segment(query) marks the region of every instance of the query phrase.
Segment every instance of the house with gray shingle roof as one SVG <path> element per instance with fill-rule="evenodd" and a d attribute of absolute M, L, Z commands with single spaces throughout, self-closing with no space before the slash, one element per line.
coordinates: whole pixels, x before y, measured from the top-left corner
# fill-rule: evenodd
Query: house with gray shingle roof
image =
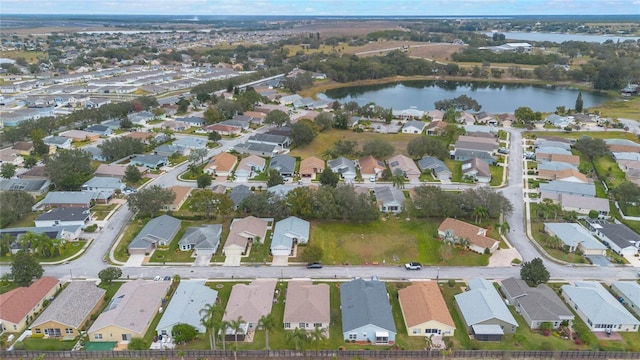
<path fill-rule="evenodd" d="M 623 224 L 601 222 L 600 221 L 589 222 L 589 227 L 602 241 L 607 243 L 613 251 L 620 255 L 632 256 L 638 253 L 638 249 L 640 246 L 640 235 L 625 225 Z"/>
<path fill-rule="evenodd" d="M 490 281 L 479 278 L 469 280 L 468 285 L 469 289 L 463 293 L 455 295 L 455 302 L 462 316 L 464 322 L 467 327 L 467 332 L 474 335 L 476 340 L 485 341 L 499 341 L 504 334 L 510 334 L 515 333 L 518 324 L 501 297 L 497 290 Z"/>
<path fill-rule="evenodd" d="M 90 316 L 99 309 L 107 291 L 98 287 L 94 281 L 72 281 L 49 305 L 35 321 L 31 325 L 32 333 L 37 335 L 41 334 L 49 337 L 64 338 L 68 338 L 72 339 L 79 336 L 84 324 L 89 320 Z"/>
<path fill-rule="evenodd" d="M 86 226 L 91 219 L 91 214 L 89 208 L 72 208 L 56 207 L 42 214 L 35 219 L 35 223 L 36 227 L 65 226 L 79 226 L 83 228 Z"/>
<path fill-rule="evenodd" d="M 592 332 L 603 332 L 607 331 L 616 332 L 637 332 L 640 325 L 640 322 L 615 298 L 598 282 L 590 281 L 584 281 L 580 282 L 576 282 L 575 285 L 562 285 L 562 295 L 569 306 L 573 308 L 586 324 Z"/>
<path fill-rule="evenodd" d="M 49 190 L 50 180 L 34 179 L 8 179 L 2 178 L 0 181 L 0 191 L 24 191 L 34 196 L 39 196 L 43 194 Z"/>
<path fill-rule="evenodd" d="M 563 321 L 573 321 L 574 315 L 552 289 L 545 284 L 540 284 L 536 287 L 530 287 L 521 279 L 512 277 L 501 281 L 501 290 L 511 305 L 515 307 L 517 312 L 521 314 L 531 329 L 538 329 L 543 322 L 548 322 L 552 324 L 554 329 L 557 329 Z"/>
<path fill-rule="evenodd" d="M 86 131 L 93 133 L 99 134 L 101 136 L 109 136 L 112 134 L 112 130 L 109 126 L 103 125 L 94 125 L 87 128 Z"/>
<path fill-rule="evenodd" d="M 32 208 L 37 209 L 43 207 L 47 208 L 54 207 L 80 207 L 87 208 L 91 207 L 91 201 L 93 198 L 93 194 L 89 192 L 61 191 L 54 192 L 49 192 L 44 199 Z"/>
<path fill-rule="evenodd" d="M 350 342 L 365 343 L 371 342 L 373 344 L 386 345 L 395 343 L 395 337 L 397 333 L 387 292 L 384 282 L 374 279 L 367 281 L 359 278 L 351 281 L 342 283 L 340 287 L 340 294 L 342 318 L 342 325 L 343 339 Z"/>
<path fill-rule="evenodd" d="M 398 213 L 402 211 L 406 202 L 406 199 L 403 192 L 395 187 L 389 186 L 385 186 L 381 187 L 377 187 L 374 189 L 374 193 L 378 207 L 381 212 L 394 213 Z"/>
<path fill-rule="evenodd" d="M 402 128 L 402 133 L 415 134 L 422 134 L 427 126 L 427 123 L 420 121 L 415 120 L 411 120 L 406 122 Z"/>
<path fill-rule="evenodd" d="M 212 255 L 216 253 L 220 243 L 220 239 L 222 232 L 222 224 L 207 224 L 196 227 L 188 227 L 179 242 L 179 247 L 181 251 L 189 251 L 193 250 L 193 256 L 195 257 L 199 255 Z"/>
<path fill-rule="evenodd" d="M 58 136 L 48 136 L 50 137 L 45 137 L 43 140 L 44 144 L 49 146 L 53 146 L 60 149 L 71 149 L 72 145 L 72 140 L 69 138 Z"/>
<path fill-rule="evenodd" d="M 283 154 L 285 155 L 279 155 L 272 158 L 268 169 L 276 169 L 282 177 L 292 177 L 295 172 L 296 160 L 295 158 L 289 155 Z"/>
<path fill-rule="evenodd" d="M 273 157 L 277 155 L 281 149 L 278 145 L 258 143 L 252 143 L 247 142 L 243 143 L 237 144 L 232 148 L 240 153 L 249 154 L 266 157 Z"/>
<path fill-rule="evenodd" d="M 229 196 L 232 200 L 234 204 L 235 209 L 238 209 L 243 200 L 253 193 L 249 187 L 245 185 L 238 185 L 233 188 L 229 194 Z"/>
<path fill-rule="evenodd" d="M 173 326 L 180 324 L 187 324 L 192 326 L 203 335 L 207 330 L 201 323 L 201 317 L 199 312 L 208 304 L 214 303 L 218 297 L 218 292 L 205 285 L 205 281 L 201 280 L 181 280 L 172 298 L 155 330 L 160 335 L 167 335 L 176 336 L 172 332 Z"/>
<path fill-rule="evenodd" d="M 444 162 L 434 157 L 430 156 L 425 156 L 416 163 L 422 172 L 428 172 L 432 174 L 434 178 L 441 180 L 449 180 L 452 174 Z"/>
<path fill-rule="evenodd" d="M 340 158 L 329 160 L 327 162 L 327 166 L 335 173 L 339 174 L 343 179 L 347 183 L 351 183 L 354 181 L 357 174 L 356 171 L 356 166 L 354 161 L 343 157 L 338 157 Z"/>
<path fill-rule="evenodd" d="M 629 309 L 638 315 L 640 315 L 640 284 L 634 281 L 614 281 L 611 286 L 612 291 L 618 295 L 620 301 L 627 305 Z"/>
<path fill-rule="evenodd" d="M 155 169 L 159 168 L 168 164 L 168 159 L 166 156 L 156 155 L 139 155 L 131 159 L 130 163 L 137 166 L 142 166 L 146 167 L 150 169 Z"/>
<path fill-rule="evenodd" d="M 554 180 L 547 183 L 540 183 L 539 188 L 542 199 L 547 198 L 556 199 L 558 194 L 567 194 L 588 197 L 595 197 L 596 195 L 595 185 L 593 184 L 578 183 L 558 180 Z"/>
<path fill-rule="evenodd" d="M 168 215 L 162 215 L 149 221 L 140 231 L 128 246 L 128 250 L 131 255 L 136 254 L 149 254 L 153 252 L 157 246 L 164 246 L 168 245 L 180 229 L 181 225 L 181 221 Z"/>
<path fill-rule="evenodd" d="M 307 221 L 294 216 L 291 216 L 277 222 L 274 229 L 270 249 L 273 256 L 289 256 L 292 254 L 294 247 L 298 244 L 305 244 L 308 242 L 310 234 L 310 223 Z"/>

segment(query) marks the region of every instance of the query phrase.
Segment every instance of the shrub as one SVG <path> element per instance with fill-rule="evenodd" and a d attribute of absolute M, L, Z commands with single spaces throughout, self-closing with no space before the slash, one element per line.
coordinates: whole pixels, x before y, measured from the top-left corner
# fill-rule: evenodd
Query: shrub
<path fill-rule="evenodd" d="M 448 286 L 451 288 L 453 288 L 455 285 L 455 280 L 453 279 L 449 279 L 447 282 Z"/>
<path fill-rule="evenodd" d="M 86 232 L 91 233 L 95 232 L 98 226 L 97 224 L 93 224 L 93 225 L 88 226 L 83 230 Z"/>

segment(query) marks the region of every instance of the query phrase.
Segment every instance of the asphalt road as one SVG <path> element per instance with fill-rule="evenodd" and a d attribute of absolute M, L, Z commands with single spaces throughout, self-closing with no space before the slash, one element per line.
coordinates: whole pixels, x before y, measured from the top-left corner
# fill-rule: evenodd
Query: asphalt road
<path fill-rule="evenodd" d="M 326 264 L 323 269 L 307 269 L 303 266 L 273 267 L 262 264 L 253 266 L 232 267 L 210 266 L 205 267 L 187 266 L 152 266 L 122 267 L 124 276 L 130 278 L 163 276 L 177 274 L 184 278 L 203 279 L 276 278 L 300 278 L 347 279 L 355 277 L 369 278 L 373 276 L 385 279 L 466 279 L 482 277 L 493 279 L 502 279 L 518 275 L 520 267 L 424 267 L 419 271 L 408 271 L 400 264 L 386 264 L 376 266 L 350 266 Z M 509 156 L 508 184 L 500 190 L 514 205 L 514 211 L 506 219 L 512 229 L 506 237 L 521 254 L 525 261 L 538 257 L 542 257 L 553 279 L 563 279 L 571 281 L 587 279 L 596 279 L 610 282 L 617 279 L 636 279 L 637 269 L 625 267 L 567 266 L 550 261 L 541 256 L 537 249 L 527 238 L 524 211 L 522 180 L 523 165 L 521 129 L 510 129 L 511 137 L 511 148 Z M 96 278 L 99 271 L 107 266 L 104 260 L 121 230 L 125 229 L 132 214 L 126 206 L 122 206 L 111 218 L 108 224 L 99 234 L 94 242 L 81 257 L 66 264 L 44 266 L 46 275 L 63 279 L 74 278 Z M 195 182 L 185 183 L 178 180 L 176 176 L 187 169 L 187 163 L 172 169 L 151 183 L 163 186 L 191 184 L 195 187 Z M 248 134 L 233 140 L 223 141 L 222 146 L 211 150 L 208 155 L 212 156 L 228 149 L 237 143 L 245 140 Z M 464 189 L 469 185 L 440 185 L 447 190 Z M 357 186 L 375 187 L 375 184 L 364 183 Z"/>

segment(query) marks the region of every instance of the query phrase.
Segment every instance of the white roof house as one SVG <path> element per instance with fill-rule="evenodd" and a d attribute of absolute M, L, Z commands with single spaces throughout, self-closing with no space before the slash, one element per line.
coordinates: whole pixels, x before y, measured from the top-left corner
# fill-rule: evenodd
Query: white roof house
<path fill-rule="evenodd" d="M 585 255 L 606 255 L 606 246 L 603 244 L 590 234 L 588 230 L 576 223 L 544 223 L 544 229 L 549 235 L 556 236 L 569 248 L 569 252 L 573 252 L 580 249 Z"/>
<path fill-rule="evenodd" d="M 278 221 L 275 225 L 272 238 L 271 247 L 271 252 L 274 256 L 279 255 L 290 256 L 296 243 L 306 244 L 308 242 L 310 231 L 310 224 L 308 221 L 292 216 L 288 217 L 288 218 Z"/>
<path fill-rule="evenodd" d="M 188 324 L 194 327 L 201 333 L 205 333 L 206 329 L 201 323 L 201 318 L 199 311 L 204 308 L 206 304 L 210 304 L 215 303 L 217 296 L 217 291 L 212 289 L 205 285 L 205 281 L 195 280 L 182 280 L 175 292 L 168 306 L 156 328 L 157 334 L 172 334 L 171 331 L 174 325 L 181 323 Z"/>
<path fill-rule="evenodd" d="M 402 128 L 402 133 L 415 134 L 419 134 L 423 133 L 427 125 L 427 123 L 420 121 L 415 120 L 411 120 L 404 124 Z"/>
<path fill-rule="evenodd" d="M 623 302 L 634 312 L 638 315 L 640 315 L 640 284 L 634 281 L 614 281 L 611 286 L 613 291 L 620 296 L 619 301 Z"/>
<path fill-rule="evenodd" d="M 612 331 L 613 332 L 637 332 L 640 322 L 615 298 L 598 282 L 588 281 L 583 282 L 576 282 L 575 285 L 562 285 L 562 295 L 569 305 L 574 308 L 577 313 L 584 321 L 591 331 L 596 332 Z"/>

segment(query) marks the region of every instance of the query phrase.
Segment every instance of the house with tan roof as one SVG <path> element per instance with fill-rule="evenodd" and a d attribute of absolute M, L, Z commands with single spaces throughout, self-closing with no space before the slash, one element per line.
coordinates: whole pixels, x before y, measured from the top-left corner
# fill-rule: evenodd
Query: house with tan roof
<path fill-rule="evenodd" d="M 214 157 L 204 168 L 204 172 L 211 175 L 220 176 L 231 176 L 234 169 L 238 161 L 236 156 L 226 152 L 222 152 Z"/>
<path fill-rule="evenodd" d="M 442 134 L 446 129 L 448 125 L 449 124 L 443 121 L 431 121 L 428 125 L 426 129 L 427 136 L 428 135 L 437 136 Z"/>
<path fill-rule="evenodd" d="M 154 317 L 162 304 L 171 284 L 169 281 L 148 281 L 141 279 L 126 282 L 121 286 L 105 309 L 98 317 L 88 331 L 89 341 L 129 343 L 133 337 L 144 337 Z"/>
<path fill-rule="evenodd" d="M 264 171 L 266 166 L 266 160 L 259 156 L 251 154 L 240 161 L 235 171 L 236 181 L 239 182 L 245 182 L 249 179 Z"/>
<path fill-rule="evenodd" d="M 610 152 L 631 152 L 640 153 L 640 144 L 630 140 L 626 139 L 606 139 L 605 142 L 609 148 Z"/>
<path fill-rule="evenodd" d="M 24 161 L 24 159 L 22 155 L 21 156 L 19 151 L 11 148 L 0 149 L 0 164 L 12 164 L 17 166 L 21 165 Z"/>
<path fill-rule="evenodd" d="M 401 174 L 412 183 L 419 183 L 419 180 L 421 172 L 420 170 L 412 159 L 402 154 L 398 154 L 393 156 L 386 161 L 389 166 L 392 175 Z"/>
<path fill-rule="evenodd" d="M 229 125 L 223 124 L 213 124 L 205 127 L 204 128 L 205 131 L 210 132 L 214 132 L 214 131 L 222 135 L 228 136 L 237 135 L 241 134 L 242 130 L 242 128 L 238 126 Z"/>
<path fill-rule="evenodd" d="M 60 134 L 61 138 L 62 137 L 68 138 L 72 140 L 72 142 L 93 141 L 100 139 L 100 135 L 98 134 L 86 131 L 78 130 L 70 130 Z"/>
<path fill-rule="evenodd" d="M 561 168 L 557 170 L 553 169 L 539 169 L 538 174 L 539 178 L 549 180 L 559 180 L 573 182 L 586 183 L 590 182 L 588 178 L 583 174 L 569 164 L 567 164 L 568 168 Z"/>
<path fill-rule="evenodd" d="M 97 169 L 95 173 L 95 177 L 113 177 L 122 179 L 125 175 L 126 170 L 129 165 L 115 164 L 100 164 Z M 144 174 L 148 172 L 148 168 L 139 166 L 137 168 L 140 173 Z"/>
<path fill-rule="evenodd" d="M 80 335 L 81 330 L 92 314 L 98 310 L 103 303 L 106 290 L 97 287 L 95 281 L 72 281 L 49 305 L 31 326 L 32 333 L 38 335 L 42 334 L 45 338 L 50 337 L 72 339 Z"/>
<path fill-rule="evenodd" d="M 274 279 L 258 279 L 249 284 L 237 284 L 233 286 L 222 321 L 235 321 L 242 317 L 243 324 L 242 335 L 245 335 L 256 328 L 261 318 L 271 313 L 273 303 L 274 293 L 277 281 Z M 233 329 L 230 334 L 234 334 Z"/>
<path fill-rule="evenodd" d="M 283 320 L 285 330 L 293 330 L 300 328 L 312 332 L 315 328 L 319 328 L 328 331 L 330 323 L 330 294 L 329 285 L 325 284 L 314 284 L 309 280 L 295 280 L 289 282 L 286 294 L 286 299 Z"/>
<path fill-rule="evenodd" d="M 461 240 L 467 239 L 469 242 L 469 250 L 483 254 L 488 250 L 492 254 L 498 247 L 500 242 L 487 236 L 487 229 L 482 228 L 453 218 L 446 218 L 440 225 L 438 229 L 438 235 L 442 241 L 447 242 L 457 243 Z"/>
<path fill-rule="evenodd" d="M 249 244 L 259 238 L 260 243 L 264 243 L 264 242 L 269 225 L 268 221 L 253 216 L 249 216 L 241 219 L 234 219 L 230 226 L 230 231 L 224 246 L 223 249 L 223 254 L 227 256 L 234 256 L 245 255 L 248 249 Z"/>
<path fill-rule="evenodd" d="M 266 118 L 266 114 L 262 112 L 254 111 L 245 111 L 243 114 L 246 116 L 251 117 L 251 122 L 253 123 L 262 124 L 262 123 Z"/>
<path fill-rule="evenodd" d="M 561 153 L 550 153 L 549 148 L 545 148 L 535 152 L 536 160 L 542 162 L 550 161 L 555 162 L 561 162 L 571 164 L 577 166 L 580 164 L 580 160 L 579 156 L 569 154 Z"/>
<path fill-rule="evenodd" d="M 455 324 L 450 314 L 438 285 L 436 281 L 425 281 L 413 283 L 409 286 L 398 291 L 398 297 L 400 306 L 407 331 L 408 336 L 428 336 L 432 335 L 441 336 L 453 336 L 455 331 Z"/>
<path fill-rule="evenodd" d="M 28 141 L 18 141 L 13 145 L 12 149 L 15 150 L 21 155 L 25 156 L 30 154 L 33 148 L 34 147 L 32 142 Z"/>
<path fill-rule="evenodd" d="M 61 287 L 60 281 L 52 277 L 43 277 L 33 282 L 29 287 L 20 287 L 9 291 L 0 295 L 0 323 L 2 330 L 12 333 L 17 333 L 22 332 L 41 310 L 44 306 L 44 301 L 52 297 Z"/>
<path fill-rule="evenodd" d="M 165 204 L 162 208 L 162 210 L 167 211 L 175 211 L 179 210 L 189 197 L 191 192 L 193 188 L 186 186 L 182 186 L 176 185 L 169 188 L 175 194 L 175 198 L 171 204 Z"/>
<path fill-rule="evenodd" d="M 386 166 L 384 162 L 375 158 L 371 155 L 363 157 L 358 160 L 358 166 L 359 166 L 362 179 L 378 179 L 382 174 L 385 169 L 386 171 Z"/>
<path fill-rule="evenodd" d="M 309 177 L 313 179 L 319 174 L 323 172 L 325 168 L 325 163 L 322 159 L 312 156 L 301 161 L 300 166 L 299 172 L 302 177 Z"/>

